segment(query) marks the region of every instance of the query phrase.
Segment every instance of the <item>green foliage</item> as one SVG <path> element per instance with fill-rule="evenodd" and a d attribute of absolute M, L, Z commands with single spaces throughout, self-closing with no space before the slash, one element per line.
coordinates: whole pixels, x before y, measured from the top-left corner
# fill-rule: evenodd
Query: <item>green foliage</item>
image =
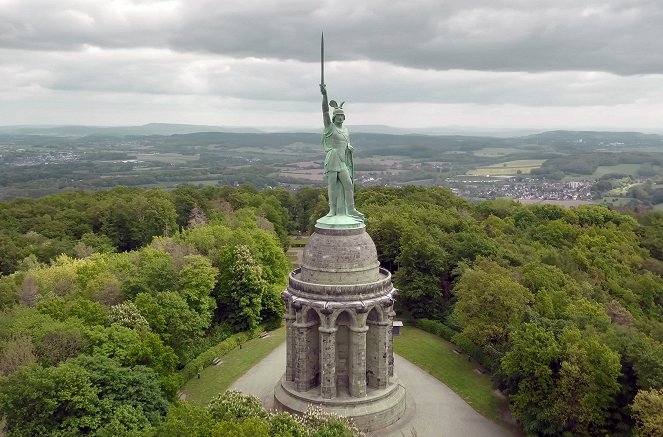
<path fill-rule="evenodd" d="M 187 341 L 201 337 L 204 329 L 208 327 L 211 321 L 210 315 L 201 315 L 190 308 L 186 301 L 176 292 L 169 291 L 153 294 L 139 293 L 134 302 L 141 313 L 149 323 L 151 329 L 161 336 L 165 344 L 170 345 L 180 356 L 184 351 Z"/>
<path fill-rule="evenodd" d="M 18 274 L 14 274 L 10 276 L 0 276 L 0 312 L 18 303 L 20 284 L 22 281 L 22 275 Z"/>
<path fill-rule="evenodd" d="M 663 383 L 663 264 L 662 221 L 659 211 L 634 218 L 597 205 L 569 209 L 548 205 L 525 206 L 506 199 L 469 204 L 441 188 L 404 187 L 358 189 L 357 206 L 367 215 L 367 229 L 375 241 L 380 264 L 391 271 L 400 293 L 398 302 L 414 316 L 430 318 L 416 324 L 454 342 L 495 372 L 495 384 L 510 394 L 514 412 L 530 433 L 629 434 L 633 421 L 629 407 L 638 391 L 659 390 Z M 81 352 L 112 358 L 126 367 L 142 364 L 154 368 L 158 385 L 172 394 L 174 379 L 174 348 L 184 368 L 181 373 L 185 380 L 238 343 L 224 342 L 188 363 L 188 358 L 227 335 L 225 325 L 241 330 L 266 322 L 279 323 L 283 308 L 278 294 L 285 284 L 289 263 L 283 251 L 288 231 L 305 229 L 328 208 L 321 189 L 308 189 L 292 192 L 281 189 L 260 191 L 251 187 L 211 187 L 201 190 L 186 185 L 171 192 L 117 187 L 109 191 L 71 193 L 37 199 L 0 203 L 0 273 L 0 364 L 9 382 L 35 364 L 66 368 Z M 154 429 L 140 407 L 127 405 L 104 413 L 103 425 L 91 424 L 87 430 L 123 435 Z M 276 433 L 273 422 L 263 419 L 252 422 L 215 422 L 208 427 L 210 433 Z M 653 198 L 658 193 L 644 186 L 639 193 Z M 72 411 L 72 421 L 90 416 Z M 620 377 L 614 380 L 616 352 Z M 82 388 L 86 378 L 72 378 Z"/>
<path fill-rule="evenodd" d="M 214 299 L 210 295 L 216 284 L 216 278 L 219 271 L 212 264 L 210 260 L 200 255 L 189 255 L 184 258 L 184 265 L 179 273 L 178 284 L 177 289 L 182 297 L 186 300 L 190 308 L 195 311 L 202 317 L 211 319 L 215 305 Z"/>
<path fill-rule="evenodd" d="M 261 267 L 256 262 L 246 246 L 240 245 L 223 252 L 220 262 L 221 266 L 218 287 L 218 293 L 219 307 L 222 308 L 228 319 L 240 331 L 255 329 L 260 323 L 260 313 L 262 309 L 262 298 L 267 290 L 266 282 L 263 280 Z"/>
<path fill-rule="evenodd" d="M 137 407 L 124 404 L 118 406 L 114 410 L 109 420 L 94 432 L 94 437 L 128 437 L 147 436 L 152 429 L 151 424 L 143 412 L 141 407 Z"/>
<path fill-rule="evenodd" d="M 130 254 L 133 267 L 131 276 L 125 281 L 122 287 L 126 296 L 131 299 L 140 293 L 148 293 L 172 291 L 176 290 L 177 273 L 172 256 L 164 251 L 149 247 L 139 251 Z"/>
<path fill-rule="evenodd" d="M 417 319 L 415 322 L 416 327 L 425 331 L 436 335 L 448 341 L 452 341 L 452 339 L 458 332 L 440 322 L 434 320 L 424 319 Z"/>
<path fill-rule="evenodd" d="M 0 412 L 5 419 L 11 435 L 75 435 L 84 434 L 97 430 L 104 436 L 114 432 L 143 430 L 150 423 L 157 423 L 166 412 L 168 404 L 161 390 L 159 378 L 151 369 L 142 366 L 122 367 L 115 361 L 101 356 L 91 357 L 83 355 L 56 367 L 24 367 L 11 377 L 1 382 L 0 399 Z"/>
<path fill-rule="evenodd" d="M 50 435 L 54 433 L 77 435 L 99 427 L 103 422 L 99 398 L 100 388 L 93 385 L 88 371 L 73 363 L 65 363 L 59 366 L 44 368 L 39 366 L 20 369 L 14 376 L 0 382 L 0 413 L 4 418 L 10 435 L 19 436 Z"/>
<path fill-rule="evenodd" d="M 183 383 L 194 377 L 201 369 L 211 365 L 214 358 L 223 356 L 228 352 L 248 340 L 257 336 L 261 330 L 257 329 L 253 331 L 237 333 L 222 341 L 219 344 L 212 347 L 187 363 L 179 373 L 181 382 Z"/>
<path fill-rule="evenodd" d="M 245 395 L 238 391 L 228 390 L 214 397 L 208 405 L 207 410 L 213 419 L 217 421 L 239 421 L 254 417 L 265 419 L 268 417 L 268 413 L 262 406 L 259 399 L 253 396 Z"/>
<path fill-rule="evenodd" d="M 124 366 L 146 365 L 161 375 L 166 376 L 174 372 L 178 360 L 172 349 L 168 346 L 164 345 L 160 337 L 156 334 L 147 330 L 134 330 L 118 324 L 113 324 L 109 327 L 96 326 L 86 332 L 91 353 L 96 356 L 103 356 L 114 359 Z"/>
<path fill-rule="evenodd" d="M 319 406 L 311 406 L 305 412 L 302 418 L 303 423 L 311 429 L 313 436 L 320 437 L 331 437 L 335 436 L 342 437 L 359 437 L 364 436 L 350 419 L 325 411 Z"/>
<path fill-rule="evenodd" d="M 162 391 L 159 377 L 152 369 L 142 366 L 122 367 L 118 361 L 100 356 L 93 356 L 81 355 L 71 362 L 75 365 L 79 365 L 88 371 L 90 380 L 94 386 L 99 388 L 98 396 L 101 402 L 106 402 L 112 405 L 127 405 L 141 410 L 151 423 L 156 423 L 160 421 L 162 416 L 166 414 L 168 407 L 168 402 Z"/>
<path fill-rule="evenodd" d="M 309 432 L 307 428 L 299 417 L 283 412 L 272 413 L 270 420 L 270 429 L 269 434 L 273 436 L 292 437 L 309 437 Z"/>
<path fill-rule="evenodd" d="M 632 410 L 637 422 L 637 431 L 635 435 L 651 437 L 663 435 L 663 389 L 659 390 L 650 390 L 638 392 L 632 404 Z"/>
<path fill-rule="evenodd" d="M 140 331 L 145 330 L 149 330 L 149 325 L 146 319 L 140 312 L 137 306 L 132 302 L 128 301 L 123 303 L 112 306 L 109 311 L 108 320 L 110 324 L 116 324 Z"/>
<path fill-rule="evenodd" d="M 178 401 L 171 406 L 164 420 L 155 431 L 154 436 L 171 437 L 180 437 L 186 435 L 201 437 L 212 437 L 212 429 L 214 422 L 209 412 L 205 409 L 194 405 L 188 402 L 182 402 Z"/>
<path fill-rule="evenodd" d="M 510 271 L 494 262 L 484 259 L 479 259 L 475 267 L 465 271 L 456 284 L 454 289 L 458 300 L 454 309 L 454 317 L 462 328 L 462 332 L 473 342 L 479 346 L 492 346 L 503 347 L 510 331 L 517 327 L 523 318 L 527 304 L 532 300 L 531 292 L 514 280 Z"/>
<path fill-rule="evenodd" d="M 511 397 L 514 415 L 520 420 L 527 432 L 537 432 L 545 434 L 555 434 L 565 432 L 581 435 L 590 435 L 599 431 L 606 421 L 606 412 L 613 402 L 613 397 L 620 387 L 617 381 L 620 371 L 619 355 L 594 337 L 585 337 L 576 329 L 563 330 L 558 337 L 548 330 L 534 324 L 526 324 L 512 334 L 513 348 L 503 357 L 502 366 L 507 375 L 515 379 L 516 388 Z"/>

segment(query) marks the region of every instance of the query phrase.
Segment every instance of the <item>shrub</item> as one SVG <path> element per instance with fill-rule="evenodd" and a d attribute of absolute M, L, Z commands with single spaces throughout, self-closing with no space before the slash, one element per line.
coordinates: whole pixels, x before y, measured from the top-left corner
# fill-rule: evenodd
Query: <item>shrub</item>
<path fill-rule="evenodd" d="M 419 319 L 414 322 L 416 327 L 425 331 L 431 333 L 444 339 L 448 341 L 452 341 L 452 338 L 458 333 L 451 328 L 440 322 L 428 319 Z"/>
<path fill-rule="evenodd" d="M 258 327 L 257 329 L 250 331 L 243 332 L 233 335 L 225 340 L 210 348 L 188 363 L 184 367 L 180 372 L 180 384 L 184 383 L 195 376 L 200 370 L 212 364 L 214 358 L 223 356 L 236 347 L 249 340 L 256 337 L 262 332 L 262 328 Z"/>
<path fill-rule="evenodd" d="M 229 390 L 215 396 L 208 405 L 207 410 L 215 421 L 239 421 L 251 418 L 267 419 L 269 414 L 262 406 L 259 399 L 254 396 L 249 395 L 245 395 L 238 391 Z"/>

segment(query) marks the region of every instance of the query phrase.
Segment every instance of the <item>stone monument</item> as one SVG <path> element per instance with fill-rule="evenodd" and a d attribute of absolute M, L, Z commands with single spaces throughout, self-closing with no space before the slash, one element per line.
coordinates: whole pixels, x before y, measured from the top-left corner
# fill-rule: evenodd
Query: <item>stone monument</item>
<path fill-rule="evenodd" d="M 353 418 L 358 427 L 366 432 L 380 429 L 397 421 L 405 412 L 405 390 L 394 373 L 392 325 L 394 313 L 393 307 L 396 291 L 392 285 L 390 272 L 380 267 L 374 242 L 365 230 L 364 216 L 355 209 L 352 151 L 347 129 L 342 126 L 345 116 L 342 106 L 333 101 L 328 103 L 323 73 L 320 87 L 323 98 L 323 118 L 325 127 L 322 142 L 325 153 L 325 176 L 327 180 L 330 212 L 316 222 L 315 229 L 304 250 L 301 267 L 290 273 L 286 290 L 282 294 L 286 307 L 286 372 L 275 387 L 274 398 L 276 408 L 301 414 L 311 405 L 318 405 L 329 411 Z M 329 105 L 334 108 L 333 119 L 329 115 Z"/>

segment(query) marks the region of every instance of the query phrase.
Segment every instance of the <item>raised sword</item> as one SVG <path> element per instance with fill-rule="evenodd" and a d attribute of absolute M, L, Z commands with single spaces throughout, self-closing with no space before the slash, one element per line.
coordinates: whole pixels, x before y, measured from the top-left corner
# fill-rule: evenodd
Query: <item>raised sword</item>
<path fill-rule="evenodd" d="M 324 32 L 322 32 L 321 37 L 321 80 L 320 84 L 323 85 L 325 84 L 324 79 Z"/>

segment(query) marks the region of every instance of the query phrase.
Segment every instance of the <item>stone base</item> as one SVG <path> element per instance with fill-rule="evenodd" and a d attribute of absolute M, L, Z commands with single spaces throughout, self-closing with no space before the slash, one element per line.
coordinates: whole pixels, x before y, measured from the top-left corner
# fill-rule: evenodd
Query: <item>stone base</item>
<path fill-rule="evenodd" d="M 277 410 L 298 414 L 303 414 L 310 405 L 319 405 L 325 410 L 346 417 L 350 417 L 361 431 L 368 432 L 383 428 L 398 421 L 404 414 L 406 407 L 405 401 L 406 395 L 405 389 L 400 383 L 397 377 L 390 378 L 391 383 L 386 389 L 378 390 L 369 388 L 366 397 L 360 398 L 353 397 L 346 393 L 340 393 L 335 399 L 323 399 L 320 395 L 320 386 L 316 387 L 306 392 L 296 392 L 293 382 L 286 382 L 284 376 L 277 384 L 274 391 L 274 405 Z"/>
<path fill-rule="evenodd" d="M 322 229 L 354 229 L 366 227 L 363 221 L 357 217 L 345 215 L 336 215 L 334 216 L 325 216 L 317 220 L 315 227 Z"/>

